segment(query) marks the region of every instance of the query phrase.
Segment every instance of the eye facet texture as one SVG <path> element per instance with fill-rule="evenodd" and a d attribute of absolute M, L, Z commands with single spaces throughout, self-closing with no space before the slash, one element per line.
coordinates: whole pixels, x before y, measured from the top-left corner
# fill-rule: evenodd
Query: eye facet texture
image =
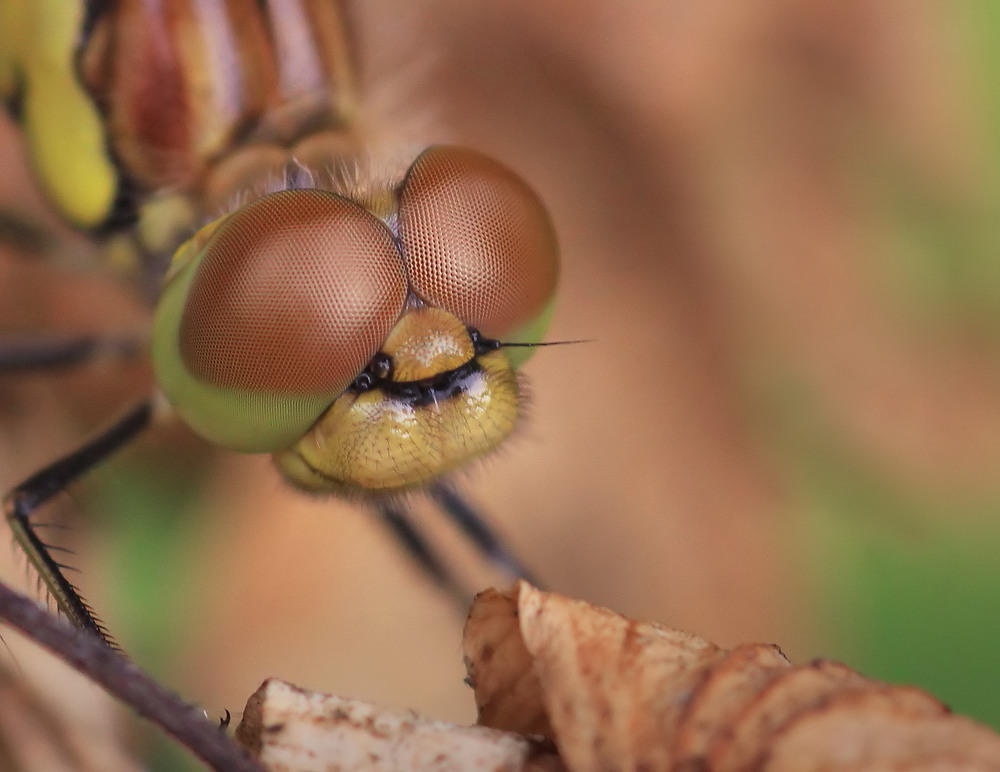
<path fill-rule="evenodd" d="M 316 190 L 290 190 L 269 195 L 237 211 L 224 222 L 205 248 L 187 298 L 179 332 L 180 353 L 190 374 L 218 388 L 299 394 L 336 393 L 347 387 L 381 346 L 403 310 L 408 289 L 401 257 L 386 226 L 360 206 L 335 194 Z"/>
<path fill-rule="evenodd" d="M 558 273 L 558 252 L 553 229 L 543 204 L 526 184 L 505 167 L 476 151 L 439 145 L 423 152 L 411 167 L 400 191 L 399 218 L 400 237 L 412 288 L 426 303 L 446 309 L 470 326 L 491 337 L 500 337 L 526 323 L 543 311 L 555 289 Z"/>

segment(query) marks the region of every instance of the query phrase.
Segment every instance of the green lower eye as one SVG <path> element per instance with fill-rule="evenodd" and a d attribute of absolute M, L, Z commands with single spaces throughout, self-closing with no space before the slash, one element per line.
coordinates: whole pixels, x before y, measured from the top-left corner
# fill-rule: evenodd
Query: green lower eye
<path fill-rule="evenodd" d="M 538 343 L 542 341 L 551 321 L 555 308 L 555 298 L 553 297 L 540 313 L 526 323 L 506 334 L 503 342 L 516 343 Z M 520 368 L 534 353 L 536 349 L 532 347 L 513 347 L 505 349 L 507 357 L 514 368 Z"/>
<path fill-rule="evenodd" d="M 387 228 L 362 207 L 338 195 L 315 189 L 278 192 L 245 206 L 212 226 L 208 237 L 195 239 L 182 249 L 156 314 L 153 350 L 158 379 L 167 396 L 187 422 L 203 436 L 229 448 L 247 451 L 275 451 L 297 439 L 368 364 L 404 309 L 407 292 L 402 260 Z"/>

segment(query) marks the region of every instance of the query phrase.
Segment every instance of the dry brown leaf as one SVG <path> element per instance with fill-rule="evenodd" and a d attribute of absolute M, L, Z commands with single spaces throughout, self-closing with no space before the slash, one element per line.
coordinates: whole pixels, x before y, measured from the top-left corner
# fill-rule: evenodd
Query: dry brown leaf
<path fill-rule="evenodd" d="M 770 681 L 793 667 L 776 645 L 750 644 L 735 648 L 708 671 L 688 703 L 675 736 L 672 754 L 675 765 L 683 767 L 687 764 L 694 765 L 697 760 L 706 756 L 709 748 L 719 740 L 742 710 Z"/>
<path fill-rule="evenodd" d="M 676 725 L 685 703 L 677 695 L 688 695 L 707 667 L 724 656 L 723 650 L 695 636 L 658 625 L 634 622 L 610 611 L 559 596 L 540 592 L 522 582 L 512 593 L 485 592 L 476 601 L 494 605 L 517 600 L 517 615 L 507 614 L 508 624 L 520 628 L 523 650 L 513 645 L 509 631 L 503 631 L 506 659 L 500 659 L 497 652 L 487 662 L 476 660 L 477 650 L 465 648 L 479 705 L 488 704 L 491 710 L 479 719 L 498 729 L 510 729 L 517 724 L 518 711 L 535 712 L 541 705 L 549 716 L 553 731 L 549 737 L 556 741 L 567 764 L 571 769 L 610 768 L 665 768 L 671 755 L 663 733 Z M 492 689 L 488 702 L 479 699 L 479 683 L 492 683 L 490 667 L 523 670 L 524 651 L 531 655 L 534 673 L 541 685 L 541 704 L 525 707 L 519 698 L 516 705 L 507 705 L 502 689 Z M 466 628 L 466 638 L 479 638 L 475 609 Z"/>
<path fill-rule="evenodd" d="M 1000 770 L 1000 741 L 991 730 L 966 718 L 949 714 L 932 706 L 933 699 L 914 688 L 884 687 L 845 694 L 818 710 L 804 714 L 777 734 L 769 750 L 767 769 L 776 772 L 808 772 L 812 770 L 852 770 L 877 768 L 881 770 Z"/>
<path fill-rule="evenodd" d="M 435 770 L 439 772 L 487 771 L 508 772 L 557 772 L 564 769 L 554 752 L 527 738 L 478 726 L 464 727 L 422 719 L 410 712 L 380 708 L 364 702 L 305 691 L 284 682 L 272 679 L 265 682 L 250 699 L 236 733 L 237 738 L 266 768 L 275 772 L 318 772 L 322 770 L 361 770 L 376 772 L 383 770 Z"/>
<path fill-rule="evenodd" d="M 276 679 L 265 682 L 248 704 L 236 736 L 270 771 L 293 772 L 312 770 L 524 770 L 547 771 L 630 770 L 686 772 L 791 772 L 815 770 L 1000 770 L 1000 737 L 986 727 L 950 714 L 941 702 L 917 688 L 893 686 L 865 677 L 840 663 L 824 660 L 793 667 L 775 645 L 753 644 L 726 651 L 694 635 L 655 624 L 634 621 L 603 608 L 536 589 L 522 581 L 508 592 L 488 591 L 478 596 L 466 623 L 464 652 L 482 726 L 462 727 L 420 719 L 411 713 L 382 709 L 366 703 L 302 691 Z"/>
<path fill-rule="evenodd" d="M 794 668 L 775 646 L 749 645 L 727 652 L 695 636 L 655 624 L 637 622 L 583 602 L 539 591 L 523 582 L 507 593 L 489 591 L 479 596 L 467 623 L 465 651 L 482 723 L 509 730 L 529 715 L 531 726 L 545 726 L 538 713 L 548 715 L 549 733 L 568 769 L 576 771 L 629 769 L 701 771 L 851 769 L 1000 769 L 1000 736 L 972 721 L 951 715 L 937 699 L 913 687 L 896 687 L 864 677 L 841 663 L 821 660 Z"/>
<path fill-rule="evenodd" d="M 845 690 L 858 690 L 866 688 L 870 681 L 841 663 L 820 660 L 807 665 L 794 668 L 771 681 L 735 719 L 722 739 L 707 749 L 711 767 L 734 770 L 750 768 L 766 753 L 773 734 L 801 712 L 809 710 Z"/>
<path fill-rule="evenodd" d="M 480 724 L 523 734 L 534 734 L 551 737 L 552 731 L 542 704 L 541 686 L 535 674 L 532 661 L 523 642 L 517 619 L 518 612 L 515 600 L 511 595 L 488 590 L 479 596 L 470 611 L 463 642 L 468 680 L 474 691 Z"/>
<path fill-rule="evenodd" d="M 524 641 L 535 662 L 535 671 L 543 687 L 543 700 L 553 726 L 562 757 L 572 769 L 662 769 L 669 763 L 669 746 L 663 741 L 675 726 L 687 698 L 705 668 L 725 655 L 721 649 L 693 635 L 652 624 L 635 622 L 606 609 L 538 591 L 522 583 L 519 601 L 519 620 Z"/>

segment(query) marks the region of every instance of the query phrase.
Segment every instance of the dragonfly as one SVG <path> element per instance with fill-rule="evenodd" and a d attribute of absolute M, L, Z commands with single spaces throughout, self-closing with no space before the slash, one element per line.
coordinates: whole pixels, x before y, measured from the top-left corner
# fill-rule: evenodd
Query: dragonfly
<path fill-rule="evenodd" d="M 65 618 L 112 644 L 113 640 L 40 534 L 32 518 L 48 501 L 160 420 L 177 418 L 206 440 L 231 451 L 270 454 L 282 478 L 303 492 L 344 497 L 374 510 L 428 575 L 463 602 L 467 593 L 408 515 L 408 493 L 423 490 L 489 560 L 513 576 L 530 576 L 523 563 L 453 485 L 448 475 L 501 446 L 521 419 L 524 392 L 519 369 L 543 340 L 553 309 L 560 268 L 556 234 L 544 204 L 518 173 L 476 150 L 444 144 L 429 146 L 392 174 L 372 160 L 359 125 L 363 107 L 348 15 L 336 0 L 49 0 L 7 0 L 0 5 L 0 94 L 24 131 L 34 169 L 49 200 L 69 224 L 93 237 L 104 260 L 155 300 L 149 349 L 158 390 L 99 435 L 24 480 L 6 495 L 3 508 L 15 539 Z M 127 356 L 147 347 L 131 338 L 69 337 L 0 343 L 0 374 L 83 364 L 110 351 Z M 30 245 L 32 224 L 5 220 L 3 231 Z"/>

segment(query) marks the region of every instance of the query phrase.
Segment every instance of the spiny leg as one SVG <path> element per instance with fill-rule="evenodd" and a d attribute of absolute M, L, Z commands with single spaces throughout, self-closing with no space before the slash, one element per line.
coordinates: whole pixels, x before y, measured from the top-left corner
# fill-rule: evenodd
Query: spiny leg
<path fill-rule="evenodd" d="M 102 357 L 129 358 L 138 354 L 145 347 L 140 337 L 124 336 L 79 336 L 62 338 L 0 339 L 0 374 L 9 374 L 31 370 L 51 370 L 82 365 Z"/>
<path fill-rule="evenodd" d="M 530 570 L 522 563 L 513 550 L 475 509 L 456 491 L 446 483 L 438 481 L 429 486 L 429 494 L 449 518 L 453 521 L 489 562 L 514 578 L 522 578 L 537 586 L 541 586 Z"/>
<path fill-rule="evenodd" d="M 106 630 L 80 595 L 77 589 L 64 575 L 66 567 L 52 557 L 52 547 L 40 539 L 29 517 L 42 505 L 129 442 L 150 424 L 153 409 L 151 402 L 144 402 L 121 419 L 109 429 L 83 446 L 32 475 L 8 493 L 3 500 L 4 512 L 16 540 L 61 610 L 74 625 L 93 633 L 110 645 L 114 645 Z"/>
<path fill-rule="evenodd" d="M 374 505 L 383 521 L 390 529 L 398 542 L 412 559 L 448 594 L 453 598 L 460 610 L 465 613 L 472 599 L 472 595 L 451 572 L 439 555 L 410 520 L 405 511 L 389 501 L 379 501 Z"/>

